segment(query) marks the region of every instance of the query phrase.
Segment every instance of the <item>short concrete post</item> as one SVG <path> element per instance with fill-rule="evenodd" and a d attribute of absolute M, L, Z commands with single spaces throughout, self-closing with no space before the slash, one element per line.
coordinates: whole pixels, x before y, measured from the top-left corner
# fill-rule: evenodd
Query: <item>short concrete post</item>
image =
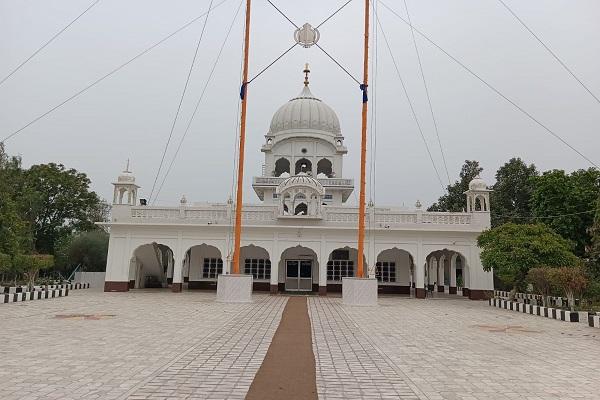
<path fill-rule="evenodd" d="M 218 276 L 217 291 L 217 296 L 216 300 L 219 302 L 230 303 L 248 303 L 252 302 L 251 294 L 252 296 L 253 276 L 251 275 L 234 274 L 224 275 L 222 274 Z"/>
<path fill-rule="evenodd" d="M 377 305 L 377 290 L 378 292 L 377 280 L 373 278 L 358 278 L 344 277 L 342 280 L 342 292 L 343 304 L 357 306 L 373 306 Z"/>

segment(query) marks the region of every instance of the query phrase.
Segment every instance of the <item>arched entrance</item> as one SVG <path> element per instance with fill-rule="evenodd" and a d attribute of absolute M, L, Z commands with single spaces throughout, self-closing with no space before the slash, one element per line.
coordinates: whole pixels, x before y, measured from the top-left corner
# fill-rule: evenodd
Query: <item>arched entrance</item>
<path fill-rule="evenodd" d="M 410 294 L 411 285 L 413 280 L 411 273 L 414 269 L 414 260 L 412 256 L 408 251 L 394 247 L 394 248 L 384 250 L 378 253 L 375 270 L 375 275 L 378 281 L 379 293 Z"/>
<path fill-rule="evenodd" d="M 451 294 L 461 294 L 465 296 L 469 296 L 469 277 L 467 261 L 465 257 L 460 253 L 456 251 L 447 249 L 443 249 L 432 252 L 426 257 L 425 274 L 425 282 L 426 286 L 429 291 L 445 292 Z"/>
<path fill-rule="evenodd" d="M 335 249 L 330 254 L 327 263 L 327 271 L 326 275 L 327 279 L 327 291 L 336 292 L 342 292 L 342 279 L 345 277 L 354 277 L 356 274 L 356 269 L 358 262 L 358 250 L 347 246 L 346 247 Z M 363 256 L 363 265 L 367 265 L 366 261 L 366 257 Z"/>
<path fill-rule="evenodd" d="M 154 242 L 140 246 L 134 250 L 130 263 L 129 276 L 129 289 L 154 288 L 166 288 L 172 280 L 174 263 L 173 252 L 168 246 Z"/>
<path fill-rule="evenodd" d="M 318 291 L 318 275 L 319 267 L 318 258 L 316 252 L 309 248 L 301 246 L 296 246 L 285 250 L 282 254 L 279 263 L 279 277 L 278 281 L 279 291 L 302 292 L 309 292 Z"/>
<path fill-rule="evenodd" d="M 186 253 L 185 262 L 187 264 L 184 268 L 189 270 L 188 275 L 188 289 L 193 289 L 216 290 L 218 275 L 223 274 L 223 262 L 221 252 L 217 247 L 209 245 L 204 244 L 192 246 Z"/>
<path fill-rule="evenodd" d="M 253 276 L 253 290 L 260 291 L 270 291 L 271 267 L 271 262 L 269 254 L 267 250 L 261 247 L 257 246 L 251 244 L 240 248 L 240 255 L 241 271 L 245 274 Z"/>

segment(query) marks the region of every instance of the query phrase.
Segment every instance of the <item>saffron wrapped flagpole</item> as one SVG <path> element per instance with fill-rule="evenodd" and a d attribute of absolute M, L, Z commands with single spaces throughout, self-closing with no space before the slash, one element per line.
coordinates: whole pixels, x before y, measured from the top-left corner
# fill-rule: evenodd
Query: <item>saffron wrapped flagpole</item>
<path fill-rule="evenodd" d="M 364 262 L 363 262 L 365 234 L 365 213 L 366 203 L 365 199 L 366 185 L 366 179 L 367 127 L 367 119 L 368 97 L 367 91 L 368 85 L 368 63 L 369 51 L 368 47 L 369 43 L 369 0 L 365 0 L 364 44 L 363 73 L 363 82 L 360 87 L 362 91 L 362 116 L 361 139 L 361 156 L 359 210 L 358 233 L 358 243 L 357 278 L 364 278 Z"/>
<path fill-rule="evenodd" d="M 369 21 L 369 0 L 365 0 L 365 15 L 364 48 L 363 82 L 360 86 L 362 93 L 362 118 L 361 141 L 361 168 L 360 187 L 359 210 L 358 233 L 358 249 L 357 272 L 356 277 L 344 277 L 342 280 L 342 294 L 343 304 L 347 306 L 377 306 L 378 284 L 376 278 L 365 277 L 364 268 L 365 215 L 366 201 L 365 202 L 366 182 L 366 161 L 367 131 L 368 79 L 368 67 Z"/>
<path fill-rule="evenodd" d="M 245 142 L 246 116 L 248 93 L 248 69 L 249 47 L 250 20 L 251 6 L 251 0 L 246 0 L 246 7 L 245 31 L 244 46 L 243 76 L 240 94 L 241 100 L 240 132 L 239 143 L 239 151 L 237 179 L 236 202 L 234 241 L 234 248 L 232 268 L 232 274 L 239 274 L 240 270 L 239 259 L 240 261 L 240 250 L 242 223 L 243 191 L 244 158 Z"/>

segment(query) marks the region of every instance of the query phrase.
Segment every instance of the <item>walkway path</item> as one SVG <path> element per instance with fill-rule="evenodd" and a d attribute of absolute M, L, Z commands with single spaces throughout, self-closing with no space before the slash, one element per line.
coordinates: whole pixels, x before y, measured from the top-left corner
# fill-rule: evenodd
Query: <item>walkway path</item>
<path fill-rule="evenodd" d="M 263 363 L 255 377 L 246 399 L 251 400 L 317 400 L 317 393 L 315 371 L 315 359 L 313 354 L 311 338 L 311 325 L 308 313 L 306 297 L 290 297 L 287 303 L 279 326 L 273 339 Z"/>

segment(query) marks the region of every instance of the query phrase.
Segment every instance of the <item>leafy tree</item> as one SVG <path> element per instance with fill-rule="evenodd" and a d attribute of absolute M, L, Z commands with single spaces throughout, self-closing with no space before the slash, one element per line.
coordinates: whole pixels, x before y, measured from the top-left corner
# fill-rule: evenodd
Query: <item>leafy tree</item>
<path fill-rule="evenodd" d="M 590 236 L 590 244 L 586 249 L 586 253 L 588 270 L 592 277 L 600 283 L 600 194 L 596 204 L 596 210 L 593 223 L 588 232 Z"/>
<path fill-rule="evenodd" d="M 18 265 L 22 270 L 25 277 L 28 282 L 29 289 L 33 288 L 36 279 L 40 271 L 52 268 L 54 264 L 54 259 L 52 255 L 33 254 L 35 255 L 19 255 L 14 258 L 14 263 Z"/>
<path fill-rule="evenodd" d="M 439 197 L 438 201 L 429 207 L 427 211 L 436 211 L 459 212 L 466 209 L 466 197 L 463 193 L 469 189 L 469 183 L 484 169 L 479 166 L 479 161 L 470 160 L 466 160 L 459 175 L 461 181 L 457 181 L 452 185 L 447 185 L 447 193 Z"/>
<path fill-rule="evenodd" d="M 12 255 L 29 250 L 31 243 L 31 233 L 27 221 L 24 220 L 18 206 L 19 196 L 19 189 L 22 185 L 22 176 L 21 161 L 19 157 L 10 157 L 5 153 L 3 144 L 0 142 L 0 253 Z"/>
<path fill-rule="evenodd" d="M 70 237 L 61 244 L 61 248 L 56 250 L 57 264 L 59 263 L 63 268 L 77 265 L 81 265 L 83 271 L 105 271 L 107 258 L 109 236 L 105 231 L 99 230 L 81 233 Z"/>
<path fill-rule="evenodd" d="M 96 219 L 101 217 L 105 207 L 95 192 L 89 190 L 90 180 L 85 174 L 72 169 L 67 169 L 61 164 L 51 164 L 33 165 L 25 174 L 25 182 L 23 200 L 24 212 L 32 227 L 34 238 L 34 250 L 43 253 L 53 253 L 55 243 L 59 237 L 77 232 L 96 229 L 94 223 Z"/>
<path fill-rule="evenodd" d="M 530 203 L 533 191 L 534 177 L 538 176 L 537 170 L 534 164 L 527 165 L 524 161 L 519 158 L 513 158 L 499 168 L 496 174 L 496 182 L 493 186 L 490 201 L 493 206 L 491 208 L 491 218 L 492 226 L 494 227 L 507 222 L 524 223 L 528 223 L 532 214 Z"/>
<path fill-rule="evenodd" d="M 1 282 L 5 282 L 7 275 L 11 277 L 16 280 L 16 274 L 13 268 L 13 264 L 11 255 L 0 253 L 0 273 L 2 277 Z"/>
<path fill-rule="evenodd" d="M 546 266 L 576 265 L 579 259 L 572 253 L 570 243 L 545 225 L 541 224 L 520 224 L 509 223 L 484 231 L 478 238 L 478 245 L 481 249 L 481 262 L 485 271 L 494 270 L 503 281 L 511 285 L 517 290 L 524 290 L 527 274 L 531 268 Z"/>
<path fill-rule="evenodd" d="M 584 269 L 580 266 L 575 266 L 573 267 L 562 267 L 553 269 L 551 276 L 555 286 L 559 288 L 564 296 L 567 297 L 571 311 L 573 311 L 575 303 L 574 301 L 576 296 L 580 296 L 585 290 L 588 284 L 588 278 Z"/>
<path fill-rule="evenodd" d="M 549 267 L 545 266 L 546 267 L 536 267 L 532 268 L 528 271 L 527 278 L 527 282 L 531 283 L 533 287 L 535 293 L 542 295 L 543 305 L 546 306 L 548 298 L 551 294 L 553 279 L 552 272 L 553 274 L 553 269 Z"/>
<path fill-rule="evenodd" d="M 575 254 L 582 257 L 590 243 L 589 228 L 593 225 L 594 214 L 589 212 L 595 206 L 600 190 L 600 171 L 591 168 L 587 170 L 578 170 L 568 174 L 561 170 L 546 171 L 541 175 L 534 178 L 534 188 L 531 200 L 531 206 L 534 216 L 543 218 L 543 222 L 547 223 L 553 230 L 565 238 L 571 240 L 575 245 Z"/>

